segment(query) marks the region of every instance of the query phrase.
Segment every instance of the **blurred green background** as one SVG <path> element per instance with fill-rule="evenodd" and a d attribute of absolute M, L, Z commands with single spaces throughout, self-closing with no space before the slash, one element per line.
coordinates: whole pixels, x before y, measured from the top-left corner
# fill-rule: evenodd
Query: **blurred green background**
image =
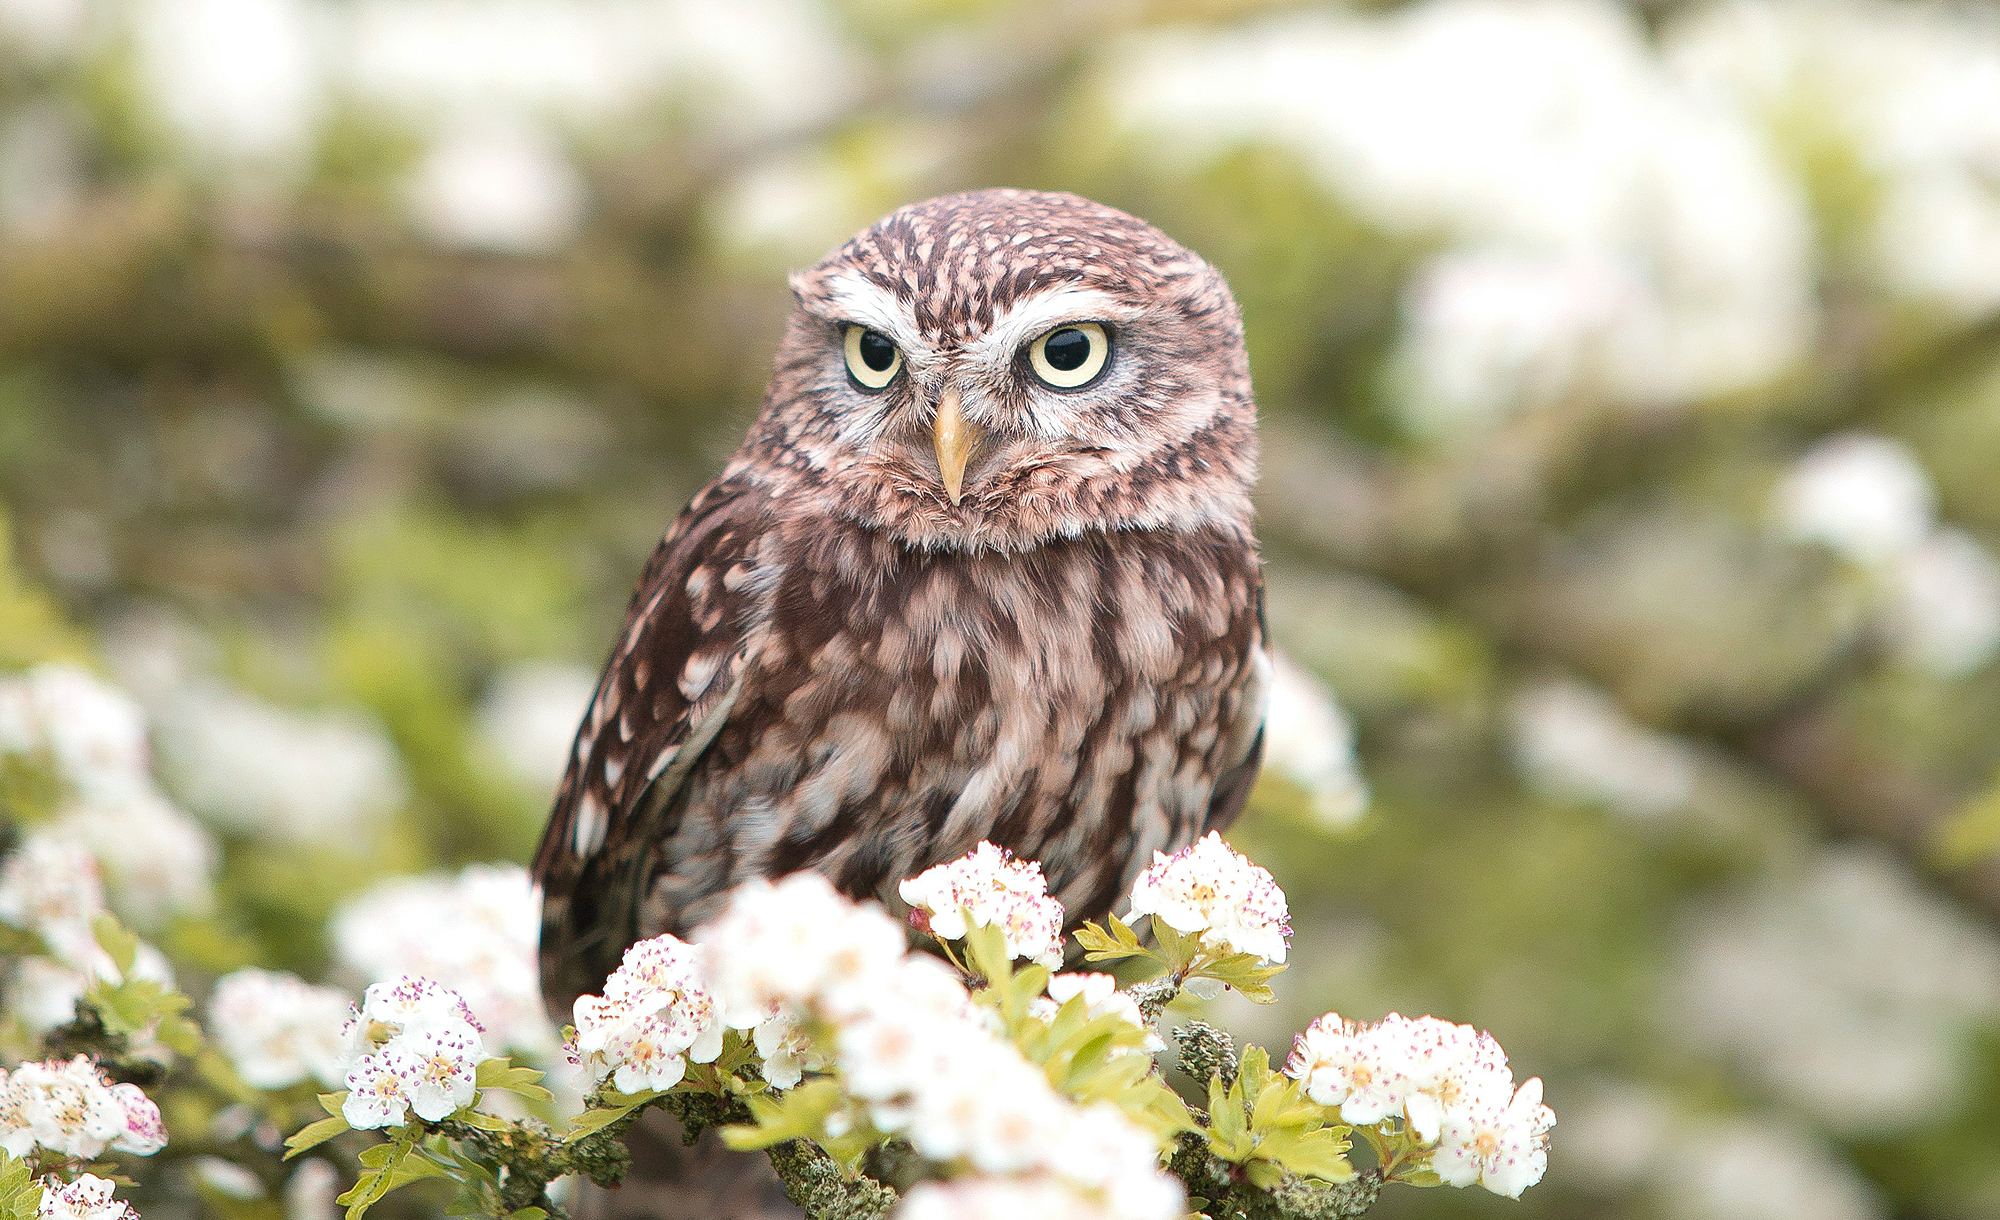
<path fill-rule="evenodd" d="M 1275 1009 L 1221 1008 L 1237 1035 L 1280 1045 L 1312 1015 L 1434 1012 L 1491 1029 L 1559 1112 L 1548 1179 L 1517 1205 L 1476 1192 L 1392 1191 L 1377 1215 L 1819 1220 L 2000 1216 L 2000 566 L 2000 10 L 1976 4 L 1485 2 L 1351 5 L 1146 0 L 5 0 L 0 3 L 0 505 L 14 562 L 0 601 L 0 665 L 65 651 L 97 658 L 148 706 L 169 791 L 225 832 L 220 913 L 167 934 L 172 956 L 217 971 L 251 961 L 324 972 L 326 915 L 379 873 L 527 858 L 580 706 L 643 559 L 672 515 L 735 446 L 757 405 L 789 300 L 784 278 L 898 203 L 986 184 L 1075 190 L 1149 219 L 1223 268 L 1243 302 L 1265 430 L 1260 512 L 1275 636 L 1351 715 L 1370 804 L 1353 825 L 1325 826 L 1290 780 L 1269 779 L 1237 838 L 1292 896 L 1299 936 Z"/>

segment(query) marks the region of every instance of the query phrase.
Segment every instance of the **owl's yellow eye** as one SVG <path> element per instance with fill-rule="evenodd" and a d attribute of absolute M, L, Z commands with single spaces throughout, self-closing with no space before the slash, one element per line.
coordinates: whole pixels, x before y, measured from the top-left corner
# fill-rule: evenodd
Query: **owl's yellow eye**
<path fill-rule="evenodd" d="M 877 331 L 856 325 L 846 327 L 844 339 L 845 360 L 848 371 L 864 388 L 878 390 L 887 386 L 899 371 L 902 361 L 901 353 L 889 339 Z"/>
<path fill-rule="evenodd" d="M 1091 322 L 1077 322 L 1058 327 L 1042 335 L 1030 344 L 1028 352 L 1030 366 L 1041 381 L 1054 388 L 1073 389 L 1086 385 L 1102 371 L 1109 356 L 1110 342 L 1104 326 Z"/>

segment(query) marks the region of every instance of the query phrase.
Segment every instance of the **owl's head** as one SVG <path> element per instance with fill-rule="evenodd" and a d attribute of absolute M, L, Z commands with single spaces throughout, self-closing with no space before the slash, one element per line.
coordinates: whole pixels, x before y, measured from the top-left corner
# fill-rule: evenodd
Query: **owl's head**
<path fill-rule="evenodd" d="M 1097 530 L 1217 526 L 1247 532 L 1255 461 L 1255 419 L 1239 311 L 1219 272 L 1151 226 L 1113 209 L 1072 195 L 990 189 L 936 199 L 899 209 L 791 281 L 797 300 L 764 409 L 738 464 L 793 488 L 810 487 L 838 514 L 922 547 L 1016 549 Z"/>

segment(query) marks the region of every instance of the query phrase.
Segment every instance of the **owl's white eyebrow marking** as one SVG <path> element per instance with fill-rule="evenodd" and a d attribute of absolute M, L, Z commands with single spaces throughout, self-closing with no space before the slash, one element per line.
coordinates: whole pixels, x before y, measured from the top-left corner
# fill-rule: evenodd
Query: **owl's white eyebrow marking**
<path fill-rule="evenodd" d="M 824 275 L 820 287 L 831 303 L 833 316 L 877 331 L 889 337 L 907 358 L 920 361 L 935 354 L 935 348 L 926 338 L 910 308 L 893 294 L 859 273 L 836 268 Z"/>
<path fill-rule="evenodd" d="M 1142 312 L 1097 289 L 1066 286 L 1018 301 L 998 316 L 985 334 L 967 346 L 968 356 L 995 369 L 1006 366 L 1022 346 L 1049 329 L 1066 322 L 1095 321 L 1115 323 L 1131 321 Z"/>

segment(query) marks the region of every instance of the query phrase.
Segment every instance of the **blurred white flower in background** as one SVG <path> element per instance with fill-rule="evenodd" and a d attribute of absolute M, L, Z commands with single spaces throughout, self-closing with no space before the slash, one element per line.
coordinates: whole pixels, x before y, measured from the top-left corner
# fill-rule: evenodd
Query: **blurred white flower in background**
<path fill-rule="evenodd" d="M 477 739 L 518 783 L 541 794 L 552 794 L 565 769 L 581 719 L 596 686 L 596 674 L 585 666 L 553 662 L 527 662 L 505 668 L 495 675 L 478 707 L 476 722 Z"/>
<path fill-rule="evenodd" d="M 0 679 L 0 753 L 46 753 L 57 766 L 61 779 L 85 798 L 121 796 L 148 783 L 149 753 L 144 715 L 137 704 L 121 691 L 79 667 L 48 663 L 21 675 Z"/>
<path fill-rule="evenodd" d="M 1974 1075 L 1975 1030 L 2000 1017 L 2000 940 L 1947 901 L 1920 888 L 1894 859 L 1873 848 L 1851 847 L 1826 852 L 1802 877 L 1776 882 L 1691 924 L 1667 999 L 1670 1026 L 1702 1049 L 1723 1056 L 1748 1077 L 1838 1132 L 1862 1136 L 1899 1131 L 1949 1113 Z"/>
<path fill-rule="evenodd" d="M 363 982 L 377 982 L 409 975 L 433 979 L 461 994 L 486 1027 L 487 1044 L 546 1059 L 556 1048 L 555 1032 L 542 1006 L 537 962 L 540 898 L 525 870 L 515 865 L 472 865 L 454 876 L 438 875 L 394 879 L 356 897 L 343 906 L 332 922 L 334 946 L 340 962 Z"/>
<path fill-rule="evenodd" d="M 1864 565 L 1885 563 L 1915 548 L 1927 536 L 1934 523 L 1935 495 L 1928 476 L 1913 452 L 1901 442 L 1875 435 L 1849 432 L 1819 441 L 1786 472 L 1773 493 L 1772 508 L 1780 532 L 1793 540 L 1823 544 L 1849 560 Z"/>
<path fill-rule="evenodd" d="M 352 84 L 362 97 L 420 119 L 506 110 L 562 120 L 600 120 L 649 100 L 672 100 L 701 125 L 737 137 L 768 134 L 819 119 L 851 97 L 863 74 L 862 61 L 822 7 L 799 0 L 741 0 L 725 5 L 692 0 L 366 0 L 354 5 L 344 35 Z"/>
<path fill-rule="evenodd" d="M 279 1089 L 312 1078 L 329 1087 L 337 1087 L 342 1079 L 343 1032 L 351 1005 L 346 993 L 312 985 L 288 973 L 246 967 L 218 980 L 208 1006 L 208 1024 L 215 1040 L 247 1084 L 259 1089 Z"/>
<path fill-rule="evenodd" d="M 279 707 L 214 680 L 195 680 L 158 704 L 157 727 L 163 773 L 171 789 L 194 811 L 224 828 L 265 838 L 331 844 L 350 842 L 405 802 L 407 789 L 396 749 L 378 722 L 353 710 L 301 711 Z"/>
<path fill-rule="evenodd" d="M 407 203 L 421 232 L 436 244 L 506 254 L 543 254 L 571 240 L 581 224 L 584 206 L 584 184 L 566 155 L 547 131 L 524 120 L 490 118 L 456 125 L 445 132 L 426 155 L 407 182 Z"/>
<path fill-rule="evenodd" d="M 1877 196 L 1867 221 L 1865 258 L 1880 285 L 1970 319 L 2000 308 L 2000 200 L 1993 183 L 2000 166 L 2000 16 L 1974 5 L 1867 0 L 1763 0 L 1701 6 L 1668 33 L 1668 56 L 1681 76 L 1712 96 L 1728 99 L 1770 126 L 1775 140 L 1815 140 L 1851 150 Z"/>
<path fill-rule="evenodd" d="M 1909 664 L 1949 678 L 1969 673 L 1991 660 L 2000 644 L 2000 566 L 1982 544 L 1960 529 L 1941 528 L 1895 562 L 1883 621 L 1890 641 Z"/>
<path fill-rule="evenodd" d="M 1583 345 L 1603 364 L 1601 391 L 1636 404 L 1670 403 L 1735 392 L 1771 379 L 1795 363 L 1816 326 L 1809 224 L 1801 194 L 1739 113 L 1701 103 L 1668 78 L 1631 16 L 1618 6 L 1574 0 L 1434 0 L 1380 15 L 1313 15 L 1282 19 L 1226 35 L 1156 35 L 1128 43 L 1111 65 L 1114 101 L 1128 125 L 1157 139 L 1162 156 L 1194 160 L 1246 142 L 1272 142 L 1296 150 L 1337 196 L 1390 232 L 1425 238 L 1440 234 L 1517 259 L 1510 283 L 1486 288 L 1533 296 L 1541 321 L 1498 333 L 1487 301 L 1413 306 L 1412 342 L 1469 342 L 1471 353 L 1412 353 L 1413 366 L 1448 371 L 1471 365 L 1526 381 L 1471 388 L 1440 372 L 1436 403 L 1410 408 L 1435 425 L 1439 412 L 1531 400 Z M 1536 257 L 1552 264 L 1532 274 L 1523 270 Z"/>
<path fill-rule="evenodd" d="M 90 0 L 0 0 L 0 30 L 7 41 L 39 58 L 55 58 L 73 53 L 90 33 L 97 6 Z"/>
<path fill-rule="evenodd" d="M 1264 730 L 1264 765 L 1306 791 L 1315 817 L 1326 828 L 1352 826 L 1367 806 L 1368 790 L 1356 757 L 1353 726 L 1326 684 L 1279 653 L 1272 653 L 1273 665 Z"/>
<path fill-rule="evenodd" d="M 75 1014 L 75 1002 L 96 978 L 117 983 L 122 973 L 96 940 L 92 922 L 106 907 L 99 863 L 83 845 L 46 828 L 29 834 L 0 864 L 0 922 L 34 933 L 46 948 L 47 956 L 21 956 L 6 981 L 6 1008 L 37 1034 L 71 1021 Z M 152 944 L 138 943 L 131 975 L 171 985 L 173 978 L 167 959 Z M 149 1055 L 152 1049 L 142 1038 L 136 1052 Z"/>
<path fill-rule="evenodd" d="M 1406 381 L 1407 411 L 1417 429 L 1438 435 L 1469 434 L 1518 410 L 1545 406 L 1610 385 L 1620 399 L 1644 405 L 1655 391 L 1648 383 L 1621 384 L 1642 363 L 1644 346 L 1656 341 L 1663 324 L 1651 292 L 1619 261 L 1594 255 L 1541 255 L 1499 248 L 1447 251 L 1417 275 L 1405 289 L 1404 330 L 1393 366 Z"/>
<path fill-rule="evenodd" d="M 295 159 L 309 143 L 322 114 L 325 83 L 320 59 L 326 38 L 313 26 L 325 15 L 305 0 L 142 0 L 134 16 L 136 63 L 140 84 L 156 113 L 172 125 L 187 144 L 200 152 L 281 162 Z"/>
<path fill-rule="evenodd" d="M 1900 441 L 1864 433 L 1843 433 L 1818 442 L 1780 479 L 1772 498 L 1772 514 L 1780 534 L 1794 541 L 1825 545 L 1869 574 L 1881 629 L 1895 655 L 1905 664 L 1949 679 L 1982 667 L 2000 647 L 2000 565 L 1980 542 L 1965 530 L 1937 525 L 1932 481 L 1912 450 Z"/>
<path fill-rule="evenodd" d="M 1506 713 L 1515 762 L 1531 785 L 1548 797 L 1598 803 L 1626 816 L 1641 819 L 1655 818 L 1687 808 L 1700 770 L 1694 752 L 1685 743 L 1637 724 L 1607 695 L 1572 680 L 1547 680 L 1521 689 L 1508 701 Z"/>
<path fill-rule="evenodd" d="M 161 927 L 172 915 L 206 913 L 213 904 L 213 879 L 221 857 L 218 846 L 205 827 L 150 788 L 136 788 L 129 792 L 90 800 L 65 809 L 54 832 L 83 845 L 105 869 L 112 908 L 129 923 L 143 930 Z"/>

